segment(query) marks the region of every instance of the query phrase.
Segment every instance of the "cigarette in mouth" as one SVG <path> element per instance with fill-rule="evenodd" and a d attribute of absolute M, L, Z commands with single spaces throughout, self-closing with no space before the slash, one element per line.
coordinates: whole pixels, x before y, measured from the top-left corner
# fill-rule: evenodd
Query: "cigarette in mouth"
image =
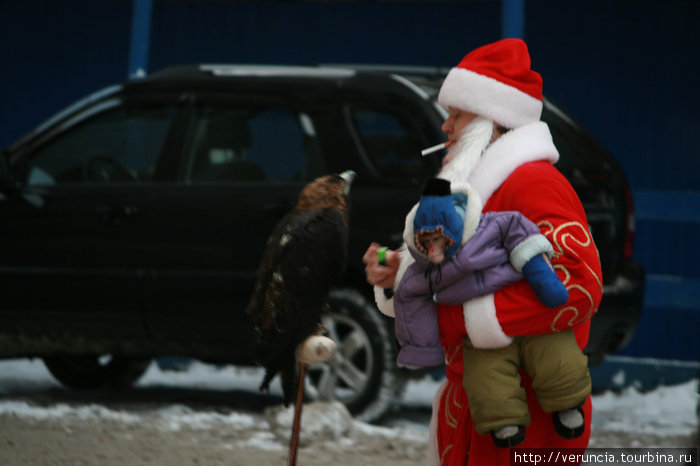
<path fill-rule="evenodd" d="M 448 147 L 452 144 L 452 141 L 448 141 L 422 150 L 421 152 L 422 156 L 425 156 L 438 151 L 444 149 Z"/>

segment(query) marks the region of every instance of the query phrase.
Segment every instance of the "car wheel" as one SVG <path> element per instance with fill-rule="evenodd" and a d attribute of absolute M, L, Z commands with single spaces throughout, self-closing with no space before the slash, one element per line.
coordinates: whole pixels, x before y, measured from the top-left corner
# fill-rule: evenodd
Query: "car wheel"
<path fill-rule="evenodd" d="M 105 388 L 127 388 L 134 384 L 146 371 L 150 362 L 150 359 L 133 359 L 117 355 L 59 355 L 43 358 L 43 362 L 51 374 L 62 384 L 72 389 L 83 390 Z"/>
<path fill-rule="evenodd" d="M 388 332 L 386 325 L 378 310 L 358 291 L 347 289 L 333 290 L 329 296 L 330 310 L 322 318 L 324 326 L 328 329 L 329 335 L 337 343 L 337 352 L 330 361 L 310 365 L 307 372 L 306 395 L 309 400 L 335 400 L 343 402 L 356 419 L 366 422 L 377 422 L 400 401 L 406 381 L 398 375 L 395 359 L 396 355 L 393 335 Z"/>

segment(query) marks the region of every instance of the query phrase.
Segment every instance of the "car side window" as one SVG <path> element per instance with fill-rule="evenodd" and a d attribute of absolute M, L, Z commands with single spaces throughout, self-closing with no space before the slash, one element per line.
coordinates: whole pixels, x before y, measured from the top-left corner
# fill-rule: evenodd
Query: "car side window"
<path fill-rule="evenodd" d="M 409 120 L 399 113 L 383 109 L 351 109 L 353 123 L 363 150 L 368 160 L 382 177 L 405 179 L 418 179 L 422 177 L 424 169 L 420 154 L 422 143 L 416 130 Z"/>
<path fill-rule="evenodd" d="M 58 134 L 25 158 L 24 182 L 29 185 L 49 185 L 69 183 L 105 183 L 150 181 L 174 113 L 174 106 L 137 105 L 133 106 L 122 105 L 117 101 L 112 101 L 87 110 L 64 124 L 70 129 Z"/>
<path fill-rule="evenodd" d="M 192 141 L 185 161 L 184 176 L 185 181 L 191 183 L 233 182 L 242 181 L 303 181 L 307 179 L 307 169 L 310 157 L 307 153 L 307 141 L 310 130 L 303 125 L 304 116 L 283 108 L 236 105 L 227 106 L 209 105 L 198 108 L 196 113 Z"/>

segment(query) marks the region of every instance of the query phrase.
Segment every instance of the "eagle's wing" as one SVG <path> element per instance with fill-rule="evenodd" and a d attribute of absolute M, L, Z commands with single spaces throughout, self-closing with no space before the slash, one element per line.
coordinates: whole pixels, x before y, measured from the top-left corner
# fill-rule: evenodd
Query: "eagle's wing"
<path fill-rule="evenodd" d="M 292 213 L 283 219 L 270 237 L 262 260 L 260 274 L 249 309 L 252 321 L 256 329 L 256 358 L 258 362 L 268 368 L 268 382 L 278 370 L 289 365 L 290 357 L 293 365 L 294 352 L 298 344 L 317 329 L 330 287 L 339 281 L 343 271 L 347 253 L 348 228 L 345 218 L 338 209 L 327 208 Z"/>

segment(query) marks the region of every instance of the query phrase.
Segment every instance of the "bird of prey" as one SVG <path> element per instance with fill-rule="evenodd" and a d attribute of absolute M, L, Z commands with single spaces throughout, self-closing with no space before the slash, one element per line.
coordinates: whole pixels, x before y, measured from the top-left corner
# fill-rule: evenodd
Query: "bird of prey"
<path fill-rule="evenodd" d="M 298 383 L 296 352 L 299 345 L 308 337 L 322 332 L 321 313 L 328 307 L 327 300 L 330 289 L 340 281 L 344 270 L 347 254 L 349 211 L 349 189 L 355 173 L 349 170 L 340 174 L 330 174 L 317 178 L 305 186 L 300 193 L 295 208 L 278 223 L 268 239 L 261 263 L 257 282 L 247 310 L 255 330 L 253 351 L 257 363 L 267 369 L 260 391 L 268 391 L 270 382 L 276 374 L 280 373 L 285 406 L 293 401 Z"/>

